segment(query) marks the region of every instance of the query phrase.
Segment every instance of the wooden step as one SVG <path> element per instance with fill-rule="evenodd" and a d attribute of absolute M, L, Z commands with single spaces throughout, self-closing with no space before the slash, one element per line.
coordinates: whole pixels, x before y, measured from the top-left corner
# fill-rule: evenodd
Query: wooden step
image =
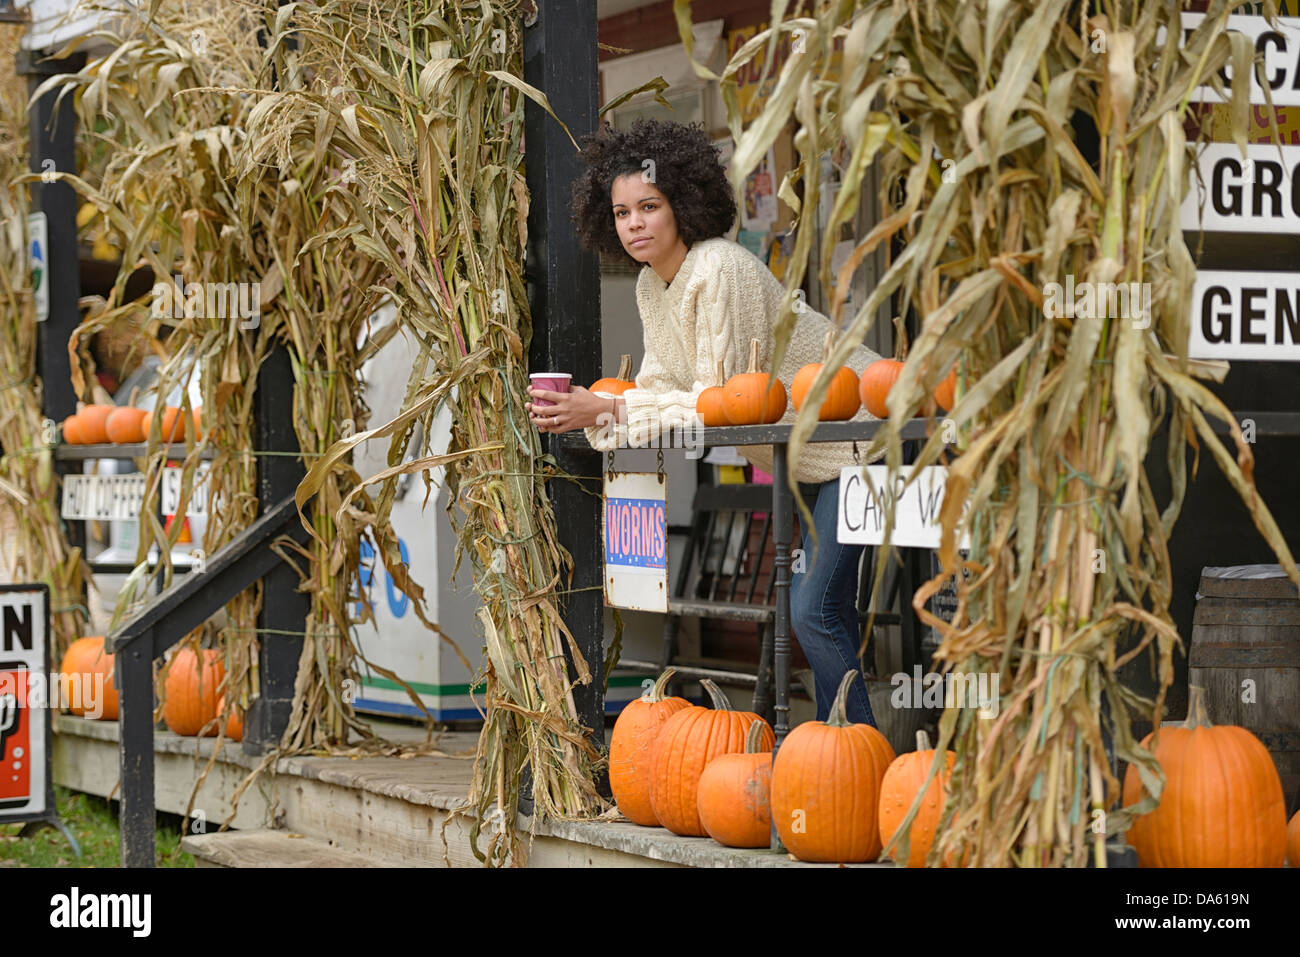
<path fill-rule="evenodd" d="M 265 867 L 303 868 L 389 867 L 408 866 L 404 863 L 372 859 L 364 855 L 340 849 L 321 840 L 282 830 L 231 830 L 223 832 L 185 836 L 180 847 L 195 858 L 196 867 L 225 867 L 232 868 Z"/>

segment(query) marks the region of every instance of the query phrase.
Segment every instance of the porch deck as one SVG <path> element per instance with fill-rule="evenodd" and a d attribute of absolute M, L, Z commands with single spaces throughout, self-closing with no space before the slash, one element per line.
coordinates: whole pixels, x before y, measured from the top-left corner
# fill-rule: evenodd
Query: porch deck
<path fill-rule="evenodd" d="M 235 791 L 259 762 L 228 742 L 222 746 L 195 800 L 195 814 L 207 831 L 186 837 L 184 845 L 202 866 L 481 866 L 469 850 L 469 818 L 450 814 L 464 799 L 470 784 L 476 733 L 444 732 L 434 738 L 439 753 L 409 757 L 299 757 L 282 759 L 243 793 L 230 832 L 214 833 L 231 812 Z M 521 827 L 534 833 L 523 865 L 535 867 L 816 867 L 770 851 L 727 849 L 706 838 L 680 837 L 660 828 L 642 827 L 620 819 L 592 821 L 521 822 Z M 118 723 L 58 715 L 55 722 L 53 765 L 56 784 L 109 798 L 118 790 Z M 160 731 L 155 733 L 157 809 L 184 815 L 194 783 L 212 755 L 216 740 L 183 737 Z M 398 723 L 373 722 L 390 741 L 419 745 L 426 739 L 422 729 Z"/>

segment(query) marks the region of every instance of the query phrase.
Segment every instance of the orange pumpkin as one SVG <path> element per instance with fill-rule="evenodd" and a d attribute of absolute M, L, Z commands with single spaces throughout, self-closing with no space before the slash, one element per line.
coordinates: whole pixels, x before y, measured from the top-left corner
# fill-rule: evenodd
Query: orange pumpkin
<path fill-rule="evenodd" d="M 215 720 L 219 714 L 218 703 L 225 672 L 220 652 L 214 649 L 203 649 L 202 664 L 192 648 L 182 648 L 172 657 L 164 684 L 163 719 L 169 729 L 179 735 L 196 735 L 207 725 L 206 735 L 213 736 L 217 734 Z"/>
<path fill-rule="evenodd" d="M 844 365 L 833 377 L 825 397 L 819 409 L 818 418 L 822 421 L 835 421 L 851 419 L 860 409 L 859 378 L 852 368 Z M 802 367 L 796 374 L 792 382 L 791 397 L 796 411 L 800 411 L 807 395 L 822 368 L 823 363 L 810 363 Z M 825 343 L 824 360 L 829 358 L 836 331 L 832 330 L 827 336 Z"/>
<path fill-rule="evenodd" d="M 956 403 L 957 371 L 955 365 L 946 378 L 936 388 L 933 393 L 934 401 L 944 413 L 952 410 Z"/>
<path fill-rule="evenodd" d="M 717 364 L 717 379 L 719 385 L 704 389 L 697 398 L 696 409 L 705 427 L 728 426 L 730 422 L 727 416 L 723 400 L 725 379 L 724 364 L 720 359 Z"/>
<path fill-rule="evenodd" d="M 116 406 L 102 405 L 87 405 L 77 413 L 77 420 L 83 444 L 100 444 L 109 442 L 106 427 L 106 422 L 109 415 Z"/>
<path fill-rule="evenodd" d="M 130 406 L 122 406 L 114 409 L 108 416 L 105 425 L 108 442 L 130 444 L 144 442 L 146 437 L 143 427 L 144 420 L 147 414 L 145 410 Z"/>
<path fill-rule="evenodd" d="M 1300 810 L 1290 820 L 1287 831 L 1287 857 L 1292 868 L 1300 868 Z"/>
<path fill-rule="evenodd" d="M 777 753 L 773 767 L 771 804 L 774 824 L 787 850 L 800 860 L 811 862 L 864 862 L 877 858 L 881 849 L 878 821 L 880 782 L 896 754 L 881 732 L 866 724 L 851 724 L 846 717 L 847 693 L 857 672 L 849 671 L 841 682 L 826 722 L 806 721 L 792 730 Z"/>
<path fill-rule="evenodd" d="M 62 433 L 63 443 L 71 445 L 84 444 L 81 432 L 79 420 L 77 414 L 73 414 L 65 419 L 62 426 Z"/>
<path fill-rule="evenodd" d="M 199 409 L 192 410 L 192 416 L 188 418 L 182 415 L 182 408 L 168 405 L 163 411 L 160 426 L 161 441 L 165 443 L 173 442 L 182 443 L 186 441 L 188 431 L 187 422 L 192 418 L 193 433 L 197 440 L 199 433 Z M 146 439 L 152 426 L 152 420 L 155 413 L 148 413 L 141 423 Z"/>
<path fill-rule="evenodd" d="M 621 395 L 627 390 L 636 387 L 632 375 L 632 358 L 630 354 L 625 354 L 621 356 L 619 369 L 616 377 L 609 377 L 601 378 L 590 387 L 589 392 L 604 392 L 616 395 Z"/>
<path fill-rule="evenodd" d="M 760 340 L 754 338 L 751 342 L 749 365 L 746 372 L 733 375 L 723 386 L 723 409 L 731 425 L 769 424 L 779 421 L 784 415 L 787 403 L 785 387 L 775 375 L 761 372 L 759 366 Z"/>
<path fill-rule="evenodd" d="M 774 734 L 765 721 L 755 713 L 733 711 L 720 689 L 708 678 L 700 682 L 713 700 L 714 709 L 692 706 L 672 714 L 663 725 L 652 747 L 652 806 L 660 825 L 679 835 L 706 836 L 699 816 L 697 800 L 699 779 L 707 764 L 721 754 L 742 752 L 751 723 L 762 723 L 761 742 L 769 750 L 775 742 Z"/>
<path fill-rule="evenodd" d="M 243 716 L 238 706 L 233 706 L 227 717 L 224 729 L 225 737 L 236 742 L 242 741 L 243 727 Z M 224 694 L 218 702 L 218 714 L 225 713 L 226 700 Z"/>
<path fill-rule="evenodd" d="M 1154 736 L 1154 753 L 1165 774 L 1165 786 L 1156 809 L 1135 819 L 1128 831 L 1127 840 L 1137 851 L 1139 867 L 1281 867 L 1286 852 L 1287 826 L 1281 780 L 1267 748 L 1248 730 L 1235 726 L 1212 726 L 1206 711 L 1203 687 L 1191 686 L 1188 718 L 1183 727 L 1164 727 L 1142 740 L 1146 749 Z M 1124 780 L 1123 803 L 1126 808 L 1146 796 L 1136 765 L 1129 764 Z"/>
<path fill-rule="evenodd" d="M 630 820 L 640 825 L 655 826 L 659 823 L 652 806 L 650 795 L 651 773 L 651 747 L 663 724 L 674 714 L 692 706 L 686 699 L 663 694 L 667 684 L 675 673 L 675 669 L 666 669 L 641 698 L 628 704 L 619 715 L 611 735 L 609 758 L 610 787 L 619 811 Z"/>
<path fill-rule="evenodd" d="M 860 379 L 860 400 L 870 414 L 879 419 L 887 418 L 889 414 L 886 404 L 887 396 L 901 373 L 905 363 L 892 359 L 880 359 L 867 366 Z"/>
<path fill-rule="evenodd" d="M 882 846 L 890 844 L 927 777 L 937 752 L 930 747 L 928 736 L 924 731 L 917 731 L 915 752 L 899 756 L 888 768 L 881 784 L 879 816 L 879 827 Z M 930 781 L 910 829 L 907 867 L 923 867 L 943 812 L 947 788 L 955 761 L 955 752 L 946 751 L 946 765 Z M 897 862 L 899 850 L 897 845 L 888 855 Z"/>
<path fill-rule="evenodd" d="M 104 650 L 105 639 L 102 635 L 77 638 L 67 649 L 60 665 L 60 673 L 65 676 L 63 687 L 68 688 L 72 700 L 68 704 L 68 710 L 75 715 L 86 716 L 88 712 L 99 710 L 98 720 L 116 720 L 119 715 L 119 698 L 114 679 L 114 656 Z M 97 688 L 97 675 L 102 675 L 102 684 Z"/>
<path fill-rule="evenodd" d="M 770 791 L 772 758 L 770 751 L 762 748 L 763 724 L 753 721 L 748 731 L 744 753 L 719 755 L 706 765 L 700 777 L 697 793 L 699 819 L 706 833 L 717 842 L 726 846 L 755 848 L 770 846 L 771 818 Z"/>

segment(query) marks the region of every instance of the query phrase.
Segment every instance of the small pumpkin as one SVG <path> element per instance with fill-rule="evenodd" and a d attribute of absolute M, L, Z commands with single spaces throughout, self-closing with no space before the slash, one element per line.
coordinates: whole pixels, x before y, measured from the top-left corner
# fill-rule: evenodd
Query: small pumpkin
<path fill-rule="evenodd" d="M 784 415 L 787 403 L 785 387 L 775 375 L 761 372 L 759 362 L 761 342 L 755 338 L 751 342 L 748 370 L 734 375 L 723 386 L 723 407 L 729 423 L 733 425 L 768 424 L 778 422 Z"/>
<path fill-rule="evenodd" d="M 860 379 L 860 397 L 862 404 L 870 414 L 879 419 L 888 418 L 889 413 L 886 404 L 886 400 L 892 388 L 897 381 L 904 367 L 904 362 L 893 359 L 879 359 L 867 366 Z"/>
<path fill-rule="evenodd" d="M 652 773 L 651 803 L 660 825 L 677 834 L 688 836 L 706 836 L 699 816 L 697 803 L 699 779 L 708 763 L 721 754 L 743 752 L 751 723 L 762 723 L 761 744 L 770 750 L 776 739 L 768 723 L 755 713 L 734 711 L 719 687 L 709 679 L 702 679 L 701 683 L 713 701 L 713 709 L 693 705 L 670 716 L 656 737 L 651 751 Z"/>
<path fill-rule="evenodd" d="M 241 742 L 243 733 L 243 715 L 237 705 L 232 707 L 226 719 L 224 730 L 225 737 L 235 742 Z M 224 695 L 218 700 L 218 715 L 226 712 L 226 700 Z"/>
<path fill-rule="evenodd" d="M 77 639 L 70 644 L 61 662 L 60 673 L 66 677 L 64 686 L 79 691 L 68 704 L 68 710 L 75 715 L 86 716 L 88 712 L 99 710 L 98 720 L 116 720 L 119 716 L 119 698 L 114 679 L 114 656 L 104 650 L 105 636 L 90 636 Z M 97 675 L 102 675 L 102 684 L 96 689 Z M 102 693 L 102 701 L 95 700 Z"/>
<path fill-rule="evenodd" d="M 196 408 L 192 410 L 192 417 L 183 417 L 181 407 L 168 405 L 163 409 L 160 425 L 161 441 L 165 443 L 175 442 L 182 443 L 186 441 L 187 433 L 192 425 L 195 440 L 199 437 L 200 410 Z M 148 413 L 142 421 L 142 429 L 146 437 L 151 429 L 155 412 Z"/>
<path fill-rule="evenodd" d="M 100 444 L 109 442 L 106 427 L 107 417 L 117 407 L 113 406 L 92 404 L 84 407 L 77 413 L 78 426 L 81 434 L 82 444 Z"/>
<path fill-rule="evenodd" d="M 1142 746 L 1149 750 L 1154 736 L 1154 753 L 1167 779 L 1157 808 L 1135 819 L 1127 834 L 1128 843 L 1137 850 L 1139 867 L 1281 867 L 1286 852 L 1287 826 L 1281 781 L 1270 753 L 1254 734 L 1242 727 L 1211 724 L 1206 710 L 1204 688 L 1191 685 L 1188 718 L 1183 727 L 1163 727 L 1143 739 Z M 1137 767 L 1131 763 L 1124 774 L 1123 806 L 1132 806 L 1146 795 Z"/>
<path fill-rule="evenodd" d="M 948 412 L 956 405 L 957 370 L 955 366 L 947 376 L 936 388 L 933 393 L 934 401 L 943 412 Z"/>
<path fill-rule="evenodd" d="M 699 819 L 707 835 L 724 846 L 750 848 L 770 846 L 771 820 L 770 788 L 772 760 L 770 750 L 762 747 L 763 724 L 754 721 L 749 728 L 743 753 L 719 755 L 706 765 L 700 777 L 697 793 Z"/>
<path fill-rule="evenodd" d="M 835 374 L 819 409 L 818 418 L 822 421 L 838 421 L 850 419 L 857 413 L 861 405 L 859 393 L 859 377 L 850 366 L 843 366 Z M 807 395 L 822 368 L 823 363 L 810 363 L 803 366 L 796 374 L 792 382 L 791 397 L 795 410 L 800 411 Z M 836 331 L 832 329 L 826 337 L 823 361 L 829 359 Z"/>
<path fill-rule="evenodd" d="M 84 444 L 80 427 L 80 423 L 77 414 L 73 414 L 65 419 L 62 425 L 62 439 L 65 444 L 73 445 Z"/>
<path fill-rule="evenodd" d="M 1300 810 L 1292 817 L 1287 830 L 1287 857 L 1292 868 L 1300 868 Z"/>
<path fill-rule="evenodd" d="M 884 735 L 870 725 L 849 723 L 846 714 L 847 693 L 857 673 L 851 670 L 843 677 L 826 722 L 806 721 L 792 730 L 777 753 L 772 770 L 771 806 L 774 824 L 787 850 L 800 860 L 811 862 L 864 862 L 877 858 L 882 847 L 878 825 L 880 783 L 895 754 Z"/>
<path fill-rule="evenodd" d="M 636 386 L 632 376 L 632 356 L 624 353 L 621 357 L 618 373 L 614 378 L 607 377 L 601 378 L 590 387 L 589 392 L 603 392 L 615 395 L 621 395 L 628 390 Z"/>
<path fill-rule="evenodd" d="M 705 427 L 728 426 L 730 422 L 727 416 L 723 399 L 725 380 L 724 364 L 720 359 L 717 364 L 717 379 L 719 385 L 705 388 L 697 398 L 696 409 Z"/>
<path fill-rule="evenodd" d="M 215 649 L 202 649 L 202 662 L 192 648 L 182 648 L 174 655 L 168 668 L 164 684 L 163 719 L 169 730 L 180 735 L 196 735 L 207 726 L 207 736 L 216 736 L 216 720 L 219 714 L 218 704 L 225 671 L 220 652 Z"/>
<path fill-rule="evenodd" d="M 109 442 L 124 444 L 142 443 L 147 438 L 143 428 L 144 420 L 147 414 L 146 410 L 130 406 L 123 406 L 114 409 L 108 416 L 105 423 L 107 438 Z"/>
<path fill-rule="evenodd" d="M 887 845 L 894 837 L 928 775 L 936 754 L 925 731 L 918 731 L 916 737 L 916 751 L 899 756 L 888 768 L 881 783 L 879 825 L 882 846 Z M 923 867 L 943 812 L 948 784 L 955 761 L 955 752 L 946 751 L 946 765 L 930 781 L 910 829 L 907 867 Z M 889 856 L 897 862 L 899 847 L 890 850 Z"/>
<path fill-rule="evenodd" d="M 654 812 L 650 796 L 651 774 L 651 748 L 663 724 L 674 714 L 692 706 L 685 698 L 665 695 L 665 689 L 676 670 L 668 667 L 639 699 L 628 704 L 619 715 L 611 735 L 609 758 L 610 787 L 619 811 L 632 822 L 646 826 L 657 826 L 659 822 Z"/>

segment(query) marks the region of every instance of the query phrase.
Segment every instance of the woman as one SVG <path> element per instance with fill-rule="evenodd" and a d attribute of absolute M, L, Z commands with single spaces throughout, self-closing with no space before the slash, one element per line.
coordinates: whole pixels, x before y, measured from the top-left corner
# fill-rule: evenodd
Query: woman
<path fill-rule="evenodd" d="M 574 184 L 574 217 L 581 243 L 591 249 L 625 255 L 642 266 L 636 291 L 646 351 L 634 387 L 619 397 L 575 387 L 567 394 L 531 389 L 530 395 L 555 404 L 527 408 L 539 430 L 557 433 L 583 427 L 594 449 L 651 445 L 662 430 L 693 426 L 699 392 L 715 384 L 719 359 L 726 378 L 747 368 L 751 340 L 759 339 L 761 367 L 768 368 L 785 288 L 757 257 L 724 237 L 737 214 L 732 191 L 714 149 L 702 129 L 659 121 L 639 121 L 627 132 L 606 127 L 583 142 L 587 169 Z M 805 530 L 801 541 L 807 570 L 791 575 L 791 627 L 813 669 L 818 719 L 824 721 L 845 671 L 858 669 L 860 630 L 856 615 L 857 572 L 862 547 L 837 543 L 838 476 L 842 467 L 854 464 L 852 443 L 815 443 L 804 447 L 796 480 L 819 485 L 812 513 L 820 542 L 815 558 L 810 534 Z M 788 391 L 795 373 L 806 363 L 820 362 L 830 321 L 806 308 L 801 313 L 778 375 Z M 861 673 L 848 694 L 848 719 L 875 725 Z M 754 466 L 772 472 L 772 446 L 747 446 L 739 450 Z M 858 373 L 879 356 L 859 346 L 848 363 Z M 792 406 L 781 424 L 794 422 Z M 854 420 L 872 420 L 863 409 Z"/>

